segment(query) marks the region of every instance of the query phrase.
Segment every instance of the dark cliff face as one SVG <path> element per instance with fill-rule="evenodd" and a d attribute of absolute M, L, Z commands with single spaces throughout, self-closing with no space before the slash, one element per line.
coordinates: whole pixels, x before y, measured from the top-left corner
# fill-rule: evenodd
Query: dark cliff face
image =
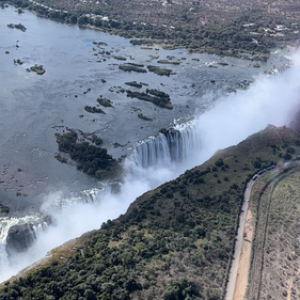
<path fill-rule="evenodd" d="M 12 226 L 9 230 L 7 238 L 6 250 L 9 255 L 11 255 L 15 253 L 19 253 L 24 252 L 33 244 L 36 238 L 36 236 L 32 224 L 25 223 L 23 224 L 19 224 Z"/>
<path fill-rule="evenodd" d="M 0 216 L 4 216 L 9 214 L 10 210 L 10 208 L 0 203 Z"/>
<path fill-rule="evenodd" d="M 9 228 L 6 240 L 6 250 L 9 256 L 16 254 L 25 252 L 32 246 L 36 239 L 36 232 L 34 229 L 34 225 L 28 222 L 24 222 L 22 223 L 13 225 Z M 53 221 L 50 215 L 45 215 L 41 221 L 40 225 L 42 226 L 42 230 L 46 230 L 49 225 L 53 223 Z"/>
<path fill-rule="evenodd" d="M 294 130 L 299 131 L 300 129 L 300 110 L 298 110 L 298 111 L 293 117 L 288 126 Z"/>

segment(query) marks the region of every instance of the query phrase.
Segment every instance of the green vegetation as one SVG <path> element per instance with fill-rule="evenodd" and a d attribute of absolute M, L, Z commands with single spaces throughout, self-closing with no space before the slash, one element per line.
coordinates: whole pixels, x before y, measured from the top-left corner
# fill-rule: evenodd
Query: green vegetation
<path fill-rule="evenodd" d="M 109 220 L 101 225 L 101 229 L 91 232 L 72 242 L 52 251 L 52 256 L 25 276 L 4 285 L 0 290 L 0 299 L 162 299 L 193 299 L 214 300 L 221 299 L 224 294 L 233 253 L 238 219 L 246 183 L 257 170 L 253 164 L 259 158 L 262 167 L 270 166 L 279 159 L 278 155 L 286 152 L 291 146 L 295 151 L 292 157 L 300 154 L 298 135 L 289 129 L 268 126 L 264 131 L 254 135 L 237 145 L 218 152 L 203 165 L 187 171 L 178 178 L 142 195 L 131 205 L 126 213 L 113 221 Z M 275 144 L 280 153 L 273 154 L 273 148 Z M 66 136 L 74 140 L 74 133 Z"/>
<path fill-rule="evenodd" d="M 98 146 L 96 146 L 85 141 L 79 140 L 77 133 L 72 131 L 64 134 L 57 134 L 56 136 L 60 151 L 70 154 L 71 159 L 75 160 L 77 164 L 77 168 L 90 175 L 95 176 L 98 178 L 105 179 L 112 177 L 116 177 L 120 171 L 120 167 L 118 163 L 111 157 L 113 156 L 107 154 L 107 149 L 99 147 L 103 140 L 95 136 L 90 140 Z M 66 162 L 65 160 L 61 162 Z"/>
<path fill-rule="evenodd" d="M 100 2 L 68 1 L 60 2 L 56 0 L 38 0 L 39 4 L 25 0 L 0 0 L 1 3 L 7 2 L 19 8 L 25 8 L 33 11 L 39 15 L 64 22 L 95 29 L 130 38 L 133 45 L 141 45 L 154 46 L 158 44 L 169 49 L 185 48 L 192 52 L 203 52 L 237 57 L 252 60 L 266 60 L 272 48 L 285 45 L 299 39 L 299 7 L 290 0 L 282 2 L 273 1 L 266 4 L 259 0 L 250 3 L 245 2 L 237 4 L 229 1 L 192 2 L 178 3 L 171 1 L 165 6 L 162 1 L 154 6 L 152 1 L 146 2 L 136 1 L 129 3 L 120 0 Z M 282 29 L 278 29 L 275 25 L 283 25 Z M 116 57 L 118 59 L 124 60 L 124 58 Z"/>

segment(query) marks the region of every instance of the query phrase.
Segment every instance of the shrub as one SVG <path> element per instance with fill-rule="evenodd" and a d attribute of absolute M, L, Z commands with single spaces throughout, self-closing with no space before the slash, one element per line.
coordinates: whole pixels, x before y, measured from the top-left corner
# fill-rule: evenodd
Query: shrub
<path fill-rule="evenodd" d="M 257 159 L 253 161 L 253 166 L 258 169 L 262 168 L 261 167 L 261 161 Z"/>
<path fill-rule="evenodd" d="M 191 280 L 184 278 L 179 279 L 181 280 L 171 280 L 168 282 L 166 290 L 164 291 L 162 296 L 164 300 L 181 300 L 188 299 L 188 297 L 193 297 L 194 295 L 192 288 L 194 284 Z"/>
<path fill-rule="evenodd" d="M 224 164 L 223 159 L 221 158 L 219 158 L 215 163 L 216 166 L 219 167 L 223 166 Z"/>
<path fill-rule="evenodd" d="M 92 290 L 88 289 L 84 292 L 84 294 L 86 298 L 86 300 L 97 300 L 97 298 Z"/>

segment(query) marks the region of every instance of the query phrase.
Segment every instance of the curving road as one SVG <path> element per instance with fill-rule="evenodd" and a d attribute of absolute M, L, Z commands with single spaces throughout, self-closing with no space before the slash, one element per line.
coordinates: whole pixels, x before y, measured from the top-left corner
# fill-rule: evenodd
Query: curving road
<path fill-rule="evenodd" d="M 252 248 L 252 239 L 254 235 L 251 211 L 249 207 L 249 201 L 254 183 L 261 175 L 272 170 L 273 166 L 258 172 L 248 183 L 244 195 L 244 202 L 242 207 L 242 211 L 240 215 L 238 233 L 236 237 L 235 253 L 233 259 L 227 287 L 225 300 L 243 300 L 246 295 L 246 290 L 248 299 L 259 299 L 261 286 L 261 278 L 263 270 L 264 261 L 265 245 L 268 225 L 269 211 L 272 199 L 272 194 L 274 187 L 281 181 L 283 172 L 292 169 L 299 164 L 299 160 L 295 160 L 285 163 L 283 169 L 278 169 L 279 173 L 267 181 L 260 194 L 260 199 L 271 183 L 273 186 L 268 196 L 267 204 L 267 213 L 265 223 L 265 227 L 261 235 L 256 235 L 256 241 L 254 251 Z M 254 257 L 252 264 L 252 270 L 249 276 L 249 272 L 252 250 L 254 253 L 262 253 L 261 257 Z M 253 270 L 259 272 L 260 277 L 253 273 Z M 292 286 L 293 282 L 293 278 L 289 281 L 289 286 Z M 290 289 L 288 289 L 288 298 L 290 294 Z"/>
<path fill-rule="evenodd" d="M 234 256 L 232 263 L 228 281 L 226 293 L 225 300 L 237 300 L 242 299 L 245 292 L 247 286 L 247 282 L 248 270 L 245 272 L 239 272 L 239 269 L 241 258 L 249 262 L 251 255 L 251 243 L 250 246 L 250 251 L 242 253 L 243 245 L 245 241 L 244 237 L 244 233 L 246 221 L 249 220 L 250 215 L 248 214 L 249 206 L 249 201 L 253 185 L 255 182 L 252 178 L 248 183 L 244 195 L 244 202 L 242 208 L 241 214 L 240 215 L 238 233 L 236 237 L 235 251 Z M 245 282 L 245 275 L 246 277 L 246 282 L 244 292 L 239 286 L 240 283 Z M 250 242 L 247 240 L 246 241 L 248 243 Z"/>

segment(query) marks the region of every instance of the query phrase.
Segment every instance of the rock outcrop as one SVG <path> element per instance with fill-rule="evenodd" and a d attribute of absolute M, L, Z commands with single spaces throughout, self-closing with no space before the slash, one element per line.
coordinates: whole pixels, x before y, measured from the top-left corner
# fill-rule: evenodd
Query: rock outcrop
<path fill-rule="evenodd" d="M 32 224 L 24 223 L 22 224 L 13 225 L 9 230 L 7 238 L 6 246 L 6 250 L 9 255 L 11 255 L 14 253 L 20 253 L 25 251 L 32 245 L 36 238 L 36 236 Z"/>
<path fill-rule="evenodd" d="M 44 68 L 43 69 L 43 65 L 39 65 L 35 64 L 37 65 L 30 67 L 30 70 L 34 72 L 39 75 L 42 75 L 46 72 Z"/>
<path fill-rule="evenodd" d="M 24 32 L 28 29 L 23 25 L 21 23 L 17 24 L 14 24 L 10 23 L 12 24 L 7 24 L 7 27 L 14 29 L 15 28 L 20 30 Z"/>
<path fill-rule="evenodd" d="M 150 72 L 154 72 L 156 74 L 160 76 L 170 76 L 172 72 L 172 70 L 170 69 L 157 67 L 157 66 L 148 65 L 147 67 Z"/>
<path fill-rule="evenodd" d="M 125 84 L 133 87 L 140 88 L 142 87 L 142 84 L 135 81 L 131 81 L 133 82 L 125 82 Z"/>
<path fill-rule="evenodd" d="M 0 217 L 1 215 L 5 215 L 9 214 L 10 210 L 10 208 L 6 206 L 5 206 L 2 204 L 0 204 Z"/>
<path fill-rule="evenodd" d="M 163 92 L 153 89 L 146 89 L 146 93 L 137 92 L 133 92 L 129 90 L 125 91 L 127 92 L 127 97 L 136 98 L 142 100 L 151 102 L 158 106 L 159 106 L 163 108 L 173 109 L 172 103 L 171 103 L 169 95 Z"/>
<path fill-rule="evenodd" d="M 101 96 L 97 99 L 97 102 L 101 105 L 105 107 L 112 107 L 112 103 L 111 100 L 104 98 Z"/>
<path fill-rule="evenodd" d="M 105 113 L 102 109 L 94 107 L 89 106 L 85 106 L 85 108 L 84 108 L 87 112 L 92 113 L 100 113 L 105 114 Z"/>
<path fill-rule="evenodd" d="M 135 66 L 137 65 L 129 64 L 122 64 L 124 65 L 120 65 L 119 68 L 120 69 L 127 72 L 131 72 L 132 71 L 140 73 L 147 73 L 147 70 L 146 70 L 141 67 Z M 141 66 L 143 66 L 142 64 Z"/>

